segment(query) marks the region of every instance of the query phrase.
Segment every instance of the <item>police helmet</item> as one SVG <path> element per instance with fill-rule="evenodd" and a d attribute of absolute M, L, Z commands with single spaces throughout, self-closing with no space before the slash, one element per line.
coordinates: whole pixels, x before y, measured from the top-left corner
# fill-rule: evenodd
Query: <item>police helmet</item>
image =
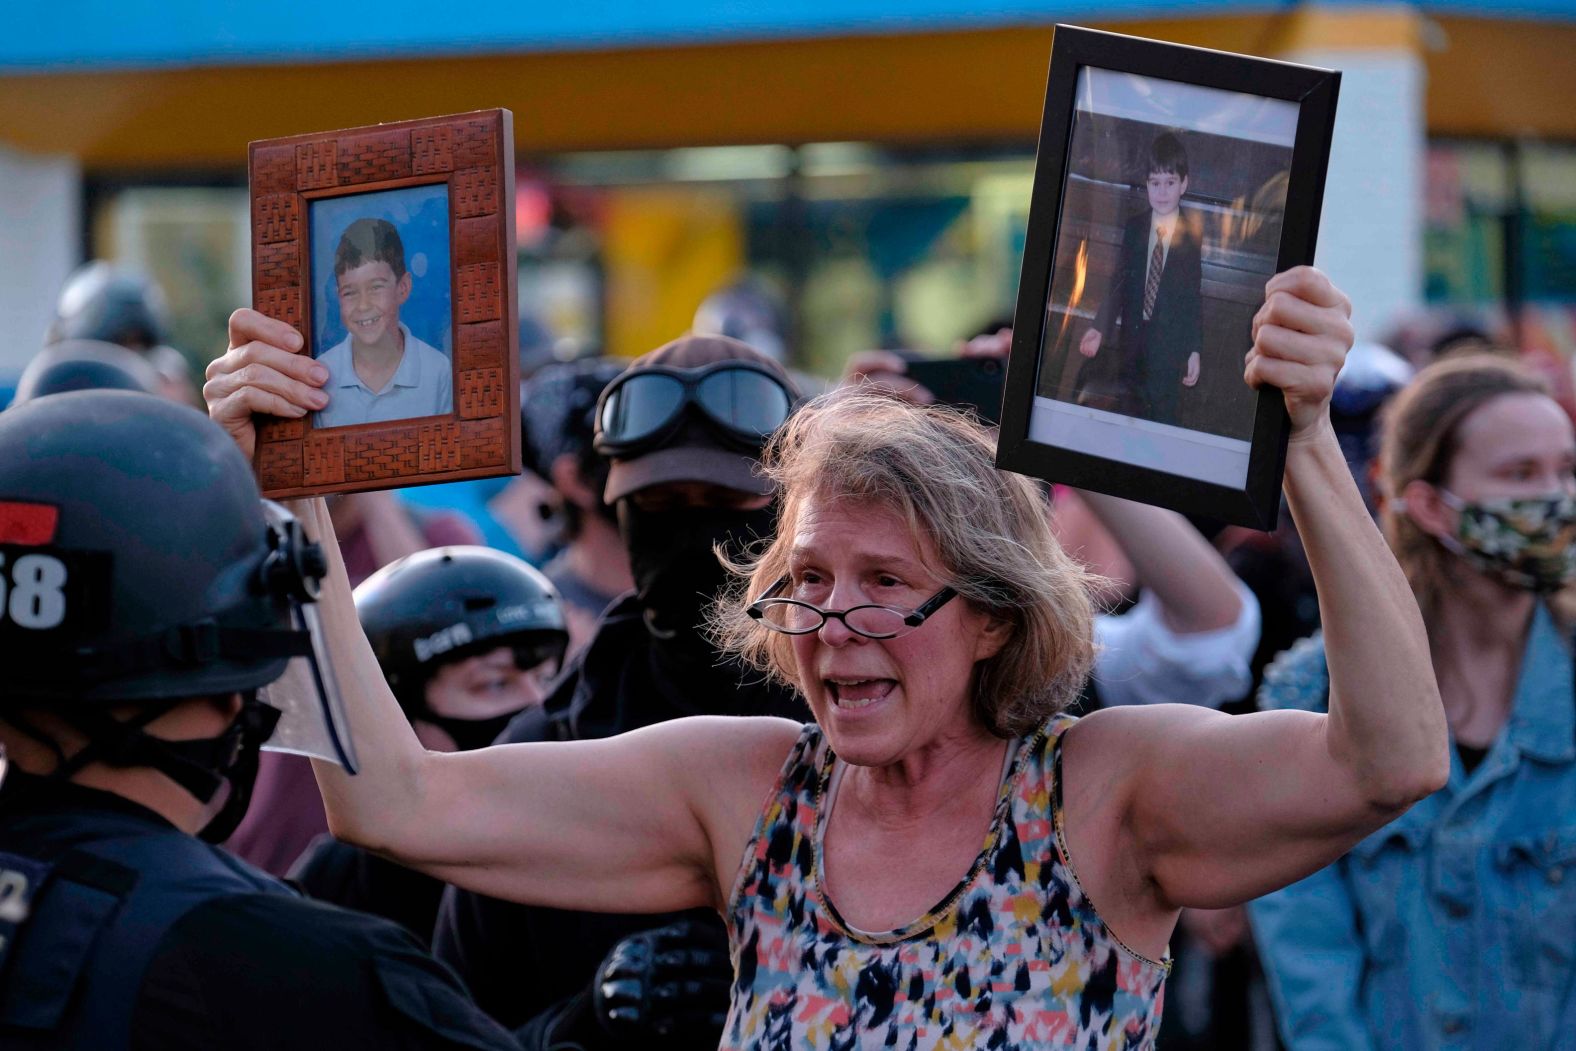
<path fill-rule="evenodd" d="M 0 656 L 6 669 L 5 699 L 70 703 L 146 701 L 252 691 L 274 680 L 309 643 L 292 618 L 292 603 L 311 600 L 324 567 L 322 555 L 280 508 L 270 523 L 248 463 L 227 434 L 199 412 L 142 393 L 91 389 L 41 398 L 0 414 L 0 576 L 9 594 L 0 612 Z"/>
<path fill-rule="evenodd" d="M 1415 371 L 1411 364 L 1386 346 L 1372 342 L 1356 342 L 1352 348 L 1336 377 L 1331 400 L 1332 413 L 1345 416 L 1368 416 L 1410 381 Z"/>
<path fill-rule="evenodd" d="M 157 372 L 144 358 L 120 345 L 93 340 L 67 340 L 46 347 L 28 363 L 20 377 L 12 405 L 19 405 L 38 397 L 79 390 L 100 389 L 132 390 L 152 394 L 158 393 L 160 382 Z"/>
<path fill-rule="evenodd" d="M 720 335 L 739 340 L 780 363 L 785 362 L 787 355 L 787 323 L 786 312 L 776 297 L 755 281 L 748 278 L 714 291 L 698 307 L 692 322 L 692 329 L 696 335 Z"/>
<path fill-rule="evenodd" d="M 500 551 L 476 546 L 449 546 L 420 551 L 381 568 L 354 590 L 358 616 L 394 694 L 408 715 L 425 716 L 425 687 L 441 666 L 505 646 L 516 648 L 518 665 L 527 669 L 548 660 L 562 661 L 569 638 L 562 603 L 548 578 L 523 561 Z"/>
<path fill-rule="evenodd" d="M 74 339 L 88 339 L 113 343 L 134 349 L 149 350 L 167 343 L 169 330 L 169 310 L 162 290 L 149 278 L 101 260 L 87 263 L 69 277 L 58 300 L 56 318 L 50 330 L 50 342 Z"/>

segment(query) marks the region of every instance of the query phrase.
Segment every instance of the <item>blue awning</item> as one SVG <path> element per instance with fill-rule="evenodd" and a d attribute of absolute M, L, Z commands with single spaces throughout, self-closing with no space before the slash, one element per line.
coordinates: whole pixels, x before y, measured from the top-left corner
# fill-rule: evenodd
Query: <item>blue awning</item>
<path fill-rule="evenodd" d="M 794 0 L 602 0 L 593 3 L 480 1 L 441 5 L 433 0 L 382 0 L 376 3 L 335 3 L 324 0 L 11 0 L 0 39 L 0 72 L 88 71 L 121 68 L 154 68 L 589 49 L 633 48 L 816 36 L 913 33 L 1072 22 L 1282 10 L 1262 0 L 1112 0 L 1092 6 L 1061 0 Z M 1423 5 L 1427 11 L 1492 17 L 1576 20 L 1576 0 L 1447 0 Z M 1357 0 L 1344 6 L 1391 6 L 1376 0 Z"/>

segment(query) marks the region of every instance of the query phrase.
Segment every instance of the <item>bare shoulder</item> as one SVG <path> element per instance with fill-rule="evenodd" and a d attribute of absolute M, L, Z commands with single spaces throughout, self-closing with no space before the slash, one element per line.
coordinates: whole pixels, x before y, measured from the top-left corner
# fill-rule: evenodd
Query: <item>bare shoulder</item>
<path fill-rule="evenodd" d="M 711 819 L 731 823 L 743 817 L 736 813 L 742 806 L 752 813 L 778 775 L 789 752 L 802 732 L 802 725 L 789 720 L 767 717 L 696 716 L 668 721 L 627 734 L 630 743 L 655 754 L 677 784 L 683 787 L 693 806 Z"/>
<path fill-rule="evenodd" d="M 1067 731 L 1066 755 L 1078 754 L 1080 763 L 1132 766 L 1151 762 L 1161 754 L 1184 755 L 1211 742 L 1256 739 L 1266 734 L 1286 733 L 1292 727 L 1308 728 L 1313 722 L 1300 717 L 1310 713 L 1258 712 L 1233 715 L 1196 705 L 1180 704 L 1128 705 L 1104 709 L 1083 718 Z"/>
<path fill-rule="evenodd" d="M 1163 955 L 1177 913 L 1161 901 L 1155 884 L 1142 813 L 1152 808 L 1174 812 L 1179 800 L 1158 798 L 1172 794 L 1177 783 L 1178 765 L 1192 761 L 1189 742 L 1211 732 L 1210 724 L 1234 718 L 1209 709 L 1179 704 L 1120 706 L 1101 710 L 1082 718 L 1065 732 L 1061 764 L 1064 841 L 1081 884 L 1109 928 L 1128 945 L 1153 958 Z"/>
<path fill-rule="evenodd" d="M 670 720 L 625 734 L 631 743 L 639 742 L 640 747 L 653 749 L 680 761 L 704 760 L 706 765 L 732 769 L 768 764 L 775 770 L 802 731 L 801 725 L 790 720 L 768 717 L 695 716 Z"/>
<path fill-rule="evenodd" d="M 1176 734 L 1190 734 L 1232 718 L 1215 710 L 1196 705 L 1172 703 L 1164 704 L 1125 705 L 1101 709 L 1080 719 L 1067 732 L 1064 748 L 1069 756 L 1075 751 L 1093 756 L 1100 763 L 1119 762 L 1124 754 L 1167 742 Z"/>
<path fill-rule="evenodd" d="M 765 717 L 704 716 L 673 720 L 634 733 L 648 738 L 641 744 L 661 753 L 663 764 L 705 833 L 708 841 L 714 906 L 721 908 L 769 794 L 804 727 L 789 720 Z"/>
<path fill-rule="evenodd" d="M 1234 717 L 1199 706 L 1182 704 L 1128 705 L 1102 709 L 1082 718 L 1065 733 L 1062 758 L 1063 794 L 1068 813 L 1098 814 L 1108 821 L 1125 822 L 1129 806 L 1142 786 L 1155 783 L 1156 766 L 1170 764 L 1189 753 L 1187 742 L 1217 731 Z"/>
<path fill-rule="evenodd" d="M 1156 825 L 1169 830 L 1195 813 L 1206 795 L 1303 750 L 1322 749 L 1322 717 L 1305 712 L 1274 711 L 1231 715 L 1193 705 L 1159 704 L 1104 709 L 1082 719 L 1067 732 L 1062 763 L 1067 820 L 1096 830 L 1097 837 L 1119 840 L 1138 831 L 1140 839 L 1155 841 Z"/>

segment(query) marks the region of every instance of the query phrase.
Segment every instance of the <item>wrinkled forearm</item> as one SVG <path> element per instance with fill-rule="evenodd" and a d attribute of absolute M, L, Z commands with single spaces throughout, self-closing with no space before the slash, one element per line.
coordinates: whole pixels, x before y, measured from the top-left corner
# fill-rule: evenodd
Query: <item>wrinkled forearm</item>
<path fill-rule="evenodd" d="M 1317 432 L 1291 442 L 1288 452 L 1285 489 L 1317 586 L 1331 683 L 1327 741 L 1331 756 L 1352 773 L 1364 798 L 1380 811 L 1402 809 L 1441 787 L 1449 773 L 1448 735 L 1421 616 L 1405 576 L 1366 511 L 1327 421 Z"/>
<path fill-rule="evenodd" d="M 318 603 L 331 670 L 342 694 L 360 770 L 353 776 L 332 762 L 314 759 L 313 768 L 322 794 L 330 829 L 337 838 L 383 852 L 399 838 L 394 825 L 418 809 L 419 767 L 426 755 L 390 690 L 360 623 L 325 502 L 317 498 L 292 505 L 310 535 L 322 545 L 329 566 Z"/>

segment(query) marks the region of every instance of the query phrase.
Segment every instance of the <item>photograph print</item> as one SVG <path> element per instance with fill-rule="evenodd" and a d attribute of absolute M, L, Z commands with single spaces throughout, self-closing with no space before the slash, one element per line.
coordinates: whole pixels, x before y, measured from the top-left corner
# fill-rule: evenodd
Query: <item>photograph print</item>
<path fill-rule="evenodd" d="M 260 139 L 248 144 L 253 306 L 259 313 L 291 326 L 301 337 L 303 352 L 324 365 L 326 405 L 304 416 L 257 413 L 254 470 L 264 495 L 276 500 L 513 475 L 521 470 L 517 283 L 512 114 L 503 108 Z"/>
<path fill-rule="evenodd" d="M 453 411 L 453 360 L 449 201 L 446 183 L 314 199 L 310 204 L 312 312 L 315 356 L 329 371 L 327 407 L 314 414 L 313 426 L 322 429 L 445 415 Z"/>
<path fill-rule="evenodd" d="M 1242 380 L 1253 315 L 1263 303 L 1265 282 L 1275 274 L 1300 107 L 1294 102 L 1084 65 L 1078 70 L 1060 222 L 1058 226 L 1028 436 L 1031 440 L 1238 490 L 1246 483 L 1258 396 Z"/>

